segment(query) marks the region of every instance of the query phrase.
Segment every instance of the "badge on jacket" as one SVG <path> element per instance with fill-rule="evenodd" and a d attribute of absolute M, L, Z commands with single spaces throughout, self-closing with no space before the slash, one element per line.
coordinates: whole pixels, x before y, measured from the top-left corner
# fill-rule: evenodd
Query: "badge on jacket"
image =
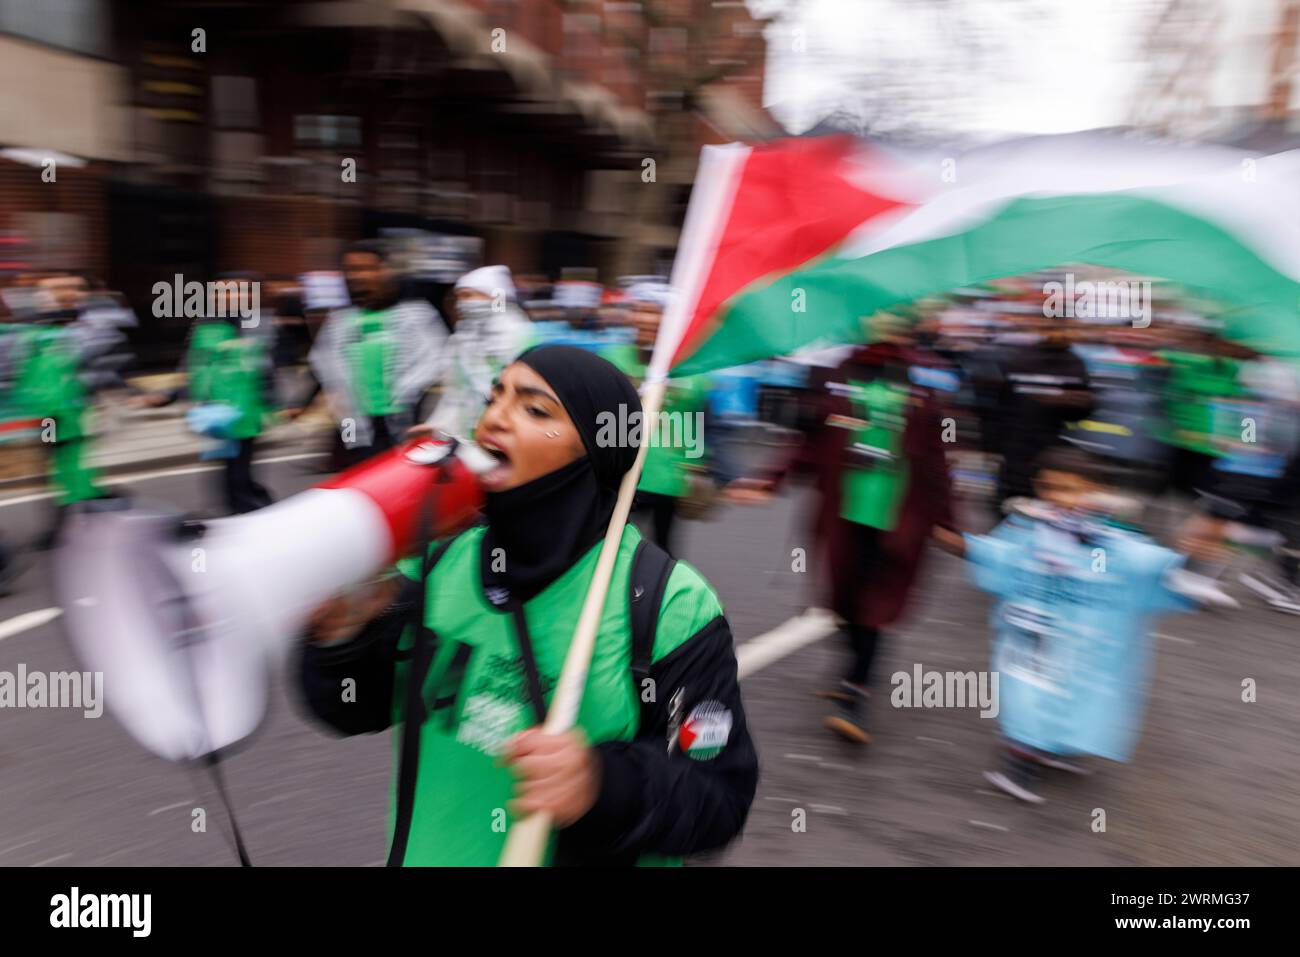
<path fill-rule="evenodd" d="M 690 757 L 697 760 L 709 760 L 718 756 L 724 748 L 729 738 L 732 726 L 732 714 L 720 701 L 706 700 L 695 707 L 680 727 L 678 738 L 681 750 Z"/>

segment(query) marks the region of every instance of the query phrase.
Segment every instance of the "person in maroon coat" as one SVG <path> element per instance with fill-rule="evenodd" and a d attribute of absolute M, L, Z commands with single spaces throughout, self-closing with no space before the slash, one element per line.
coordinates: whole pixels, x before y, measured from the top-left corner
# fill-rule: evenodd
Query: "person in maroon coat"
<path fill-rule="evenodd" d="M 775 489 L 790 471 L 811 472 L 819 495 L 810 528 L 816 546 L 831 609 L 844 621 L 843 630 L 852 655 L 840 687 L 819 694 L 836 702 L 836 710 L 824 720 L 827 727 L 854 743 L 869 743 L 867 705 L 872 668 L 882 629 L 902 617 L 921 566 L 927 543 L 935 526 L 954 529 L 950 487 L 943 442 L 945 422 L 934 394 L 911 383 L 908 370 L 914 365 L 933 365 L 937 359 L 910 349 L 900 331 L 880 342 L 854 350 L 837 368 L 815 376 L 808 394 L 804 441 L 789 464 L 765 481 L 755 481 L 750 487 L 756 498 Z M 854 397 L 866 383 L 885 382 L 899 398 L 889 465 L 884 466 L 862 450 L 870 416 Z M 863 510 L 847 499 L 864 494 L 852 477 L 856 470 L 891 467 L 895 477 L 865 494 L 891 499 L 884 508 Z"/>

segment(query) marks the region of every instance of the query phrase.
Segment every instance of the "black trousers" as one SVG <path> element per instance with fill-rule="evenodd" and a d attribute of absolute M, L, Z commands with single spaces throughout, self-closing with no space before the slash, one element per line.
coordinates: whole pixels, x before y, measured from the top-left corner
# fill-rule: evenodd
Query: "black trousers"
<path fill-rule="evenodd" d="M 852 622 L 856 608 L 850 607 L 839 609 L 841 615 L 850 622 L 843 629 L 851 652 L 849 667 L 844 679 L 851 683 L 864 686 L 869 684 L 872 664 L 878 648 L 880 633 L 878 628 L 856 624 Z M 855 571 L 851 587 L 844 589 L 855 597 L 859 588 L 864 587 L 878 575 L 884 559 L 881 540 L 883 533 L 877 528 L 854 523 L 851 530 L 853 537 L 853 558 Z"/>
<path fill-rule="evenodd" d="M 637 492 L 633 504 L 632 513 L 644 535 L 646 520 L 649 519 L 653 529 L 653 541 L 667 553 L 673 555 L 670 545 L 670 537 L 676 513 L 677 499 L 671 496 L 649 492 Z"/>
<path fill-rule="evenodd" d="M 879 642 L 880 634 L 879 628 L 850 624 L 845 627 L 844 632 L 851 650 L 850 666 L 845 676 L 845 680 L 856 685 L 869 686 L 872 666 Z"/>
<path fill-rule="evenodd" d="M 222 492 L 227 510 L 234 514 L 242 514 L 270 505 L 273 500 L 269 492 L 254 479 L 252 472 L 253 438 L 239 439 L 237 456 L 226 459 L 222 477 Z"/>

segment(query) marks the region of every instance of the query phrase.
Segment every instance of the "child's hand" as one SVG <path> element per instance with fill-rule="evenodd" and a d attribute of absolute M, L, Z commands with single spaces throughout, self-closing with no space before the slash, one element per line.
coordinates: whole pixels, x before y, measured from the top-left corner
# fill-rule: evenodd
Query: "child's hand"
<path fill-rule="evenodd" d="M 964 558 L 966 550 L 966 543 L 963 535 L 951 529 L 937 526 L 932 530 L 932 536 L 937 545 L 952 554 Z"/>

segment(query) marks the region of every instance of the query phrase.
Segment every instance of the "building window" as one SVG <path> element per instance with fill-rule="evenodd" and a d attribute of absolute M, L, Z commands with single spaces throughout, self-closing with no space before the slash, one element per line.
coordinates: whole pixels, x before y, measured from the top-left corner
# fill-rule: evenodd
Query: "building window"
<path fill-rule="evenodd" d="M 325 149 L 360 146 L 361 141 L 361 122 L 360 117 L 312 114 L 297 114 L 294 118 L 294 133 L 295 147 L 311 149 Z"/>

